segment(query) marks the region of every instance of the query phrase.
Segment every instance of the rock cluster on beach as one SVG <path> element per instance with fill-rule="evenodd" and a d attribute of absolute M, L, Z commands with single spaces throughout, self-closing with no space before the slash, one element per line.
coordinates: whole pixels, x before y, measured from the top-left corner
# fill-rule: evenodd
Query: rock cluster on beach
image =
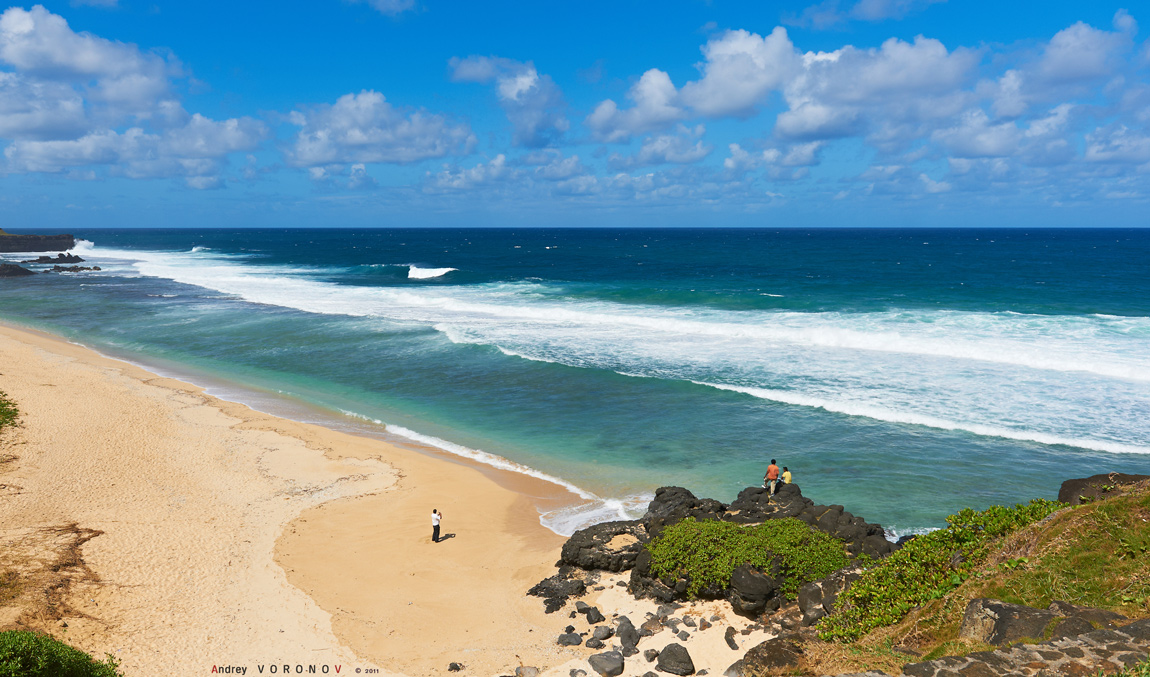
<path fill-rule="evenodd" d="M 647 597 L 663 602 L 685 599 L 689 581 L 684 578 L 655 577 L 650 570 L 650 554 L 643 546 L 667 527 L 689 517 L 699 520 L 720 520 L 743 524 L 755 524 L 774 519 L 793 517 L 844 542 L 847 553 L 853 556 L 864 554 L 877 559 L 891 552 L 895 546 L 885 538 L 883 528 L 852 514 L 839 505 L 818 505 L 802 495 L 798 484 L 783 485 L 772 498 L 766 488 L 748 487 L 729 505 L 713 499 L 698 497 L 683 487 L 665 487 L 658 489 L 645 514 L 637 520 L 606 522 L 579 530 L 562 547 L 559 573 L 532 588 L 529 594 L 543 597 L 549 611 L 559 609 L 568 597 L 579 596 L 585 589 L 586 572 L 601 571 L 613 572 L 632 571 L 628 590 L 637 597 Z M 727 589 L 703 589 L 699 596 L 710 599 L 726 598 L 736 612 L 751 617 L 779 609 L 784 601 L 782 590 L 784 582 L 775 571 L 763 571 L 747 566 L 736 568 Z M 819 603 L 834 602 L 829 583 L 825 595 L 820 587 Z M 811 623 L 818 619 L 817 612 L 812 612 Z"/>

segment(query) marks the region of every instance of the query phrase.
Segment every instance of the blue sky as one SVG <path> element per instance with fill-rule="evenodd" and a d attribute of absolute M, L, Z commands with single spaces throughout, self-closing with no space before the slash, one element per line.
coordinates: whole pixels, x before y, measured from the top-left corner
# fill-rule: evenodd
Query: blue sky
<path fill-rule="evenodd" d="M 0 19 L 0 222 L 8 228 L 355 226 L 1146 226 L 1150 218 L 1150 44 L 1138 21 L 1150 22 L 1150 12 L 1129 3 L 834 0 L 819 2 L 678 2 L 482 3 L 435 0 L 334 0 L 311 3 L 157 3 L 132 0 L 75 0 L 7 7 Z"/>

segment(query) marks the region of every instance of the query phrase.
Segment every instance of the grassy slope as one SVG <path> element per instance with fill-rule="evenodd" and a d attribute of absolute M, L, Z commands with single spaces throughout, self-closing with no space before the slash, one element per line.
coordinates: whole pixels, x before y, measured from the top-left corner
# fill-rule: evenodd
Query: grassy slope
<path fill-rule="evenodd" d="M 1061 510 L 1044 521 L 1020 530 L 995 542 L 984 565 L 950 593 L 913 610 L 899 623 L 874 630 L 852 643 L 816 643 L 809 652 L 821 672 L 830 673 L 878 668 L 897 675 L 902 664 L 993 648 L 957 637 L 966 605 L 972 599 L 986 597 L 1042 608 L 1057 600 L 1115 611 L 1133 619 L 1150 617 L 1150 481 L 1135 486 L 1114 490 L 1114 496 L 1094 503 Z"/>

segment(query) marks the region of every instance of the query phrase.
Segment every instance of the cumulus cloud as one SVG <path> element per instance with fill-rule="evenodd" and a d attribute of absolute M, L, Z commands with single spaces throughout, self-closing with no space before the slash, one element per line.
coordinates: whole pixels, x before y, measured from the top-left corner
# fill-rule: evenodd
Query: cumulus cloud
<path fill-rule="evenodd" d="M 52 83 L 69 85 L 95 107 L 94 113 L 102 121 L 114 124 L 125 117 L 145 119 L 154 114 L 159 103 L 170 100 L 170 77 L 181 74 L 181 67 L 174 58 L 143 52 L 134 45 L 111 41 L 85 32 L 73 32 L 63 17 L 53 14 L 38 4 L 29 10 L 13 6 L 0 15 L 0 62 L 15 69 L 20 78 L 32 83 Z"/>
<path fill-rule="evenodd" d="M 72 140 L 16 140 L 4 150 L 11 171 L 59 173 L 78 167 L 97 165 L 109 166 L 115 175 L 137 178 L 185 177 L 192 188 L 219 187 L 220 163 L 227 154 L 254 149 L 268 134 L 264 124 L 249 118 L 231 119 L 219 123 L 195 113 L 185 126 L 167 130 L 161 134 L 150 133 L 139 127 L 133 127 L 122 133 L 111 130 L 100 130 Z"/>
<path fill-rule="evenodd" d="M 454 58 L 449 62 L 453 80 L 462 82 L 495 83 L 498 99 L 514 129 L 514 144 L 526 147 L 539 148 L 557 144 L 571 125 L 562 112 L 565 106 L 561 92 L 550 76 L 539 73 L 531 62 L 522 63 L 509 59 L 495 57 L 471 56 L 464 59 Z"/>
<path fill-rule="evenodd" d="M 664 128 L 684 117 L 686 113 L 678 104 L 678 93 L 668 74 L 658 69 L 650 69 L 643 74 L 637 83 L 630 88 L 627 97 L 635 104 L 629 109 L 620 109 L 614 101 L 609 99 L 601 102 L 584 122 L 597 140 L 608 142 L 628 142 L 635 135 Z"/>
<path fill-rule="evenodd" d="M 478 164 L 469 168 L 446 167 L 441 171 L 434 174 L 428 171 L 424 190 L 430 192 L 467 191 L 497 183 L 509 179 L 519 174 L 508 165 L 506 155 L 500 154 L 487 162 Z"/>
<path fill-rule="evenodd" d="M 701 140 L 706 130 L 702 124 L 691 129 L 681 126 L 675 134 L 657 135 L 644 139 L 639 150 L 633 156 L 612 155 L 607 164 L 613 169 L 622 169 L 643 166 L 665 164 L 688 164 L 697 162 L 708 156 L 714 148 Z"/>
<path fill-rule="evenodd" d="M 703 79 L 685 84 L 681 93 L 682 101 L 699 114 L 710 117 L 734 116 L 747 117 L 755 112 L 755 108 L 771 90 L 780 89 L 784 83 L 790 80 L 801 62 L 784 28 L 776 27 L 766 38 L 744 30 L 730 31 L 708 42 L 702 49 L 706 60 L 697 66 L 703 74 Z"/>
<path fill-rule="evenodd" d="M 286 152 L 288 163 L 299 168 L 332 164 L 377 163 L 405 164 L 448 155 L 469 153 L 477 141 L 467 124 L 453 124 L 443 116 L 420 111 L 405 111 L 395 108 L 379 92 L 364 90 L 359 93 L 343 95 L 334 103 L 291 113 L 289 121 L 300 128 L 293 145 Z"/>
<path fill-rule="evenodd" d="M 109 175 L 133 178 L 182 177 L 191 188 L 220 188 L 228 154 L 255 149 L 269 135 L 265 124 L 247 117 L 216 121 L 199 114 L 188 114 L 173 93 L 173 78 L 183 77 L 183 69 L 173 55 L 141 51 L 139 47 L 71 29 L 65 19 L 38 5 L 26 10 L 17 6 L 0 13 L 0 66 L 9 70 L 0 70 L 0 138 L 11 140 L 4 152 L 4 171 L 54 173 L 86 179 L 98 178 L 95 167 Z"/>

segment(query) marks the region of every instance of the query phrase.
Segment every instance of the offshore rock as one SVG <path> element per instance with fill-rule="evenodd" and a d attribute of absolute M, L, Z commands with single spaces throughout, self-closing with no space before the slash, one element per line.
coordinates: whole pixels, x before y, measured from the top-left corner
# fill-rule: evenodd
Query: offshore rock
<path fill-rule="evenodd" d="M 34 259 L 22 261 L 22 263 L 36 263 L 40 264 L 57 263 L 61 264 L 66 263 L 75 264 L 85 262 L 79 255 L 61 253 L 54 257 L 44 255 Z"/>
<path fill-rule="evenodd" d="M 20 277 L 24 276 L 35 275 L 33 271 L 24 268 L 18 265 L 12 264 L 0 264 L 0 277 Z"/>

